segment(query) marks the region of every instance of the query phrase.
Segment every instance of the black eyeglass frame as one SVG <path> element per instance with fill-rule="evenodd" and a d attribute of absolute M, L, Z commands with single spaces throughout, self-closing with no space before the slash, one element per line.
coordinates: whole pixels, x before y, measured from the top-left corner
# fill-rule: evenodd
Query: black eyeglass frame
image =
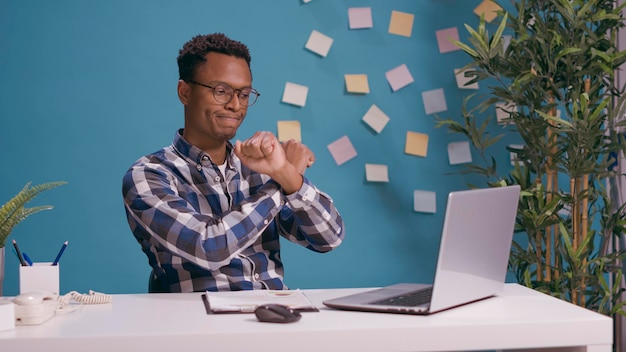
<path fill-rule="evenodd" d="M 255 104 L 261 94 L 255 89 L 251 87 L 248 87 L 240 89 L 236 89 L 229 85 L 225 83 L 221 82 L 216 82 L 214 86 L 209 85 L 198 82 L 194 80 L 190 80 L 186 83 L 195 84 L 207 88 L 212 89 L 214 98 L 219 102 L 223 104 L 227 104 L 231 102 L 236 93 L 238 97 L 240 104 L 245 105 L 243 106 L 249 107 Z M 227 102 L 221 102 L 215 94 L 215 90 L 219 85 L 229 87 L 233 92 Z M 246 104 L 242 103 L 242 98 L 241 100 L 240 95 L 244 89 L 250 89 L 250 93 L 254 93 L 256 96 L 255 100 L 250 104 Z"/>

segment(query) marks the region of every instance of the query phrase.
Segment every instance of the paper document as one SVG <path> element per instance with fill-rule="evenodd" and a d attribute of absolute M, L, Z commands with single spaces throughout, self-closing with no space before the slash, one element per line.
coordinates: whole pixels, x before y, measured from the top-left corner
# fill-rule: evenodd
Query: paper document
<path fill-rule="evenodd" d="M 253 313 L 257 306 L 264 304 L 281 304 L 289 307 L 297 311 L 318 311 L 318 308 L 299 290 L 248 290 L 246 291 L 220 292 L 207 292 L 201 296 L 204 301 L 207 314 L 218 313 Z"/>

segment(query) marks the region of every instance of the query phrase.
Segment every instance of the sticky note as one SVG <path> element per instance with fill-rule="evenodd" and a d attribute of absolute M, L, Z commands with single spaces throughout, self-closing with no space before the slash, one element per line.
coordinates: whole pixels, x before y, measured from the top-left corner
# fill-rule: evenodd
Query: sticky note
<path fill-rule="evenodd" d="M 450 165 L 463 164 L 472 162 L 472 159 L 470 145 L 468 141 L 463 141 L 459 142 L 452 142 L 448 144 L 448 156 Z"/>
<path fill-rule="evenodd" d="M 510 116 L 511 112 L 516 112 L 517 108 L 515 104 L 507 102 L 495 103 L 497 123 L 504 125 L 509 124 L 513 124 L 513 121 Z"/>
<path fill-rule="evenodd" d="M 366 74 L 348 74 L 344 75 L 346 86 L 346 90 L 351 93 L 359 93 L 366 94 L 370 92 L 368 82 L 368 78 Z"/>
<path fill-rule="evenodd" d="M 418 156 L 425 157 L 427 156 L 428 143 L 429 137 L 427 134 L 419 133 L 417 132 L 407 131 L 405 146 L 405 153 Z"/>
<path fill-rule="evenodd" d="M 497 11 L 504 10 L 498 4 L 491 0 L 484 0 L 474 9 L 474 13 L 478 16 L 484 15 L 485 21 L 491 23 L 497 16 Z"/>
<path fill-rule="evenodd" d="M 432 213 L 436 213 L 436 192 L 420 190 L 414 190 L 414 212 Z"/>
<path fill-rule="evenodd" d="M 502 36 L 503 44 L 503 50 L 506 51 L 509 45 L 512 38 L 512 36 L 510 35 L 504 35 Z"/>
<path fill-rule="evenodd" d="M 323 57 L 326 57 L 333 43 L 333 39 L 313 29 L 305 45 L 305 48 Z"/>
<path fill-rule="evenodd" d="M 339 166 L 343 164 L 353 158 L 357 156 L 357 153 L 351 142 L 347 136 L 344 136 L 333 142 L 327 146 L 337 165 Z"/>
<path fill-rule="evenodd" d="M 445 53 L 460 50 L 462 50 L 450 41 L 453 40 L 459 41 L 459 36 L 457 27 L 448 28 L 436 31 L 436 36 L 440 54 L 441 53 Z"/>
<path fill-rule="evenodd" d="M 348 8 L 349 29 L 358 29 L 371 28 L 373 27 L 373 23 L 371 7 L 355 7 L 351 8 Z"/>
<path fill-rule="evenodd" d="M 409 37 L 411 36 L 412 28 L 414 20 L 414 15 L 412 14 L 393 10 L 391 14 L 390 25 L 389 23 L 388 33 L 393 34 Z"/>
<path fill-rule="evenodd" d="M 523 162 L 518 158 L 518 154 L 515 152 L 509 152 L 510 156 L 510 165 L 514 167 L 517 162 L 519 165 L 523 165 Z M 525 145 L 512 144 L 508 146 L 510 147 L 510 148 L 518 150 L 522 150 L 524 146 Z"/>
<path fill-rule="evenodd" d="M 414 82 L 414 79 L 405 63 L 385 73 L 386 78 L 391 87 L 394 92 Z"/>
<path fill-rule="evenodd" d="M 286 82 L 284 90 L 282 100 L 285 104 L 286 103 L 303 107 L 306 103 L 308 92 L 308 88 L 309 87 L 289 82 Z"/>
<path fill-rule="evenodd" d="M 390 119 L 382 110 L 375 105 L 371 105 L 371 106 L 363 117 L 362 120 L 367 124 L 375 131 L 379 133 L 382 131 Z"/>
<path fill-rule="evenodd" d="M 463 89 L 475 89 L 473 90 L 479 89 L 478 81 L 467 86 L 467 82 L 471 81 L 474 77 L 466 77 L 464 73 L 466 72 L 461 69 L 454 69 L 454 73 L 456 78 L 457 86 L 458 88 Z"/>
<path fill-rule="evenodd" d="M 366 176 L 366 180 L 369 182 L 389 182 L 388 169 L 387 165 L 381 164 L 365 164 Z"/>
<path fill-rule="evenodd" d="M 300 121 L 294 120 L 289 120 L 285 121 L 277 121 L 277 132 L 278 136 L 277 137 L 280 142 L 289 141 L 287 140 L 293 139 L 299 142 L 302 142 L 301 135 L 301 128 Z"/>
<path fill-rule="evenodd" d="M 422 97 L 425 109 L 425 114 L 431 114 L 439 112 L 447 111 L 447 106 L 444 93 L 444 90 L 440 88 L 441 89 L 437 89 L 423 92 Z"/>

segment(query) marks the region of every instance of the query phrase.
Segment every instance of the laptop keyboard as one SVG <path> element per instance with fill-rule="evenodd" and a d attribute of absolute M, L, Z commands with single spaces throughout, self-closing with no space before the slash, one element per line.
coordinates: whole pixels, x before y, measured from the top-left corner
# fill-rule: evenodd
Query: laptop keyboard
<path fill-rule="evenodd" d="M 369 303 L 373 305 L 380 305 L 403 306 L 417 306 L 425 304 L 430 302 L 432 294 L 432 286 L 424 289 L 402 294 L 397 296 L 386 298 Z"/>

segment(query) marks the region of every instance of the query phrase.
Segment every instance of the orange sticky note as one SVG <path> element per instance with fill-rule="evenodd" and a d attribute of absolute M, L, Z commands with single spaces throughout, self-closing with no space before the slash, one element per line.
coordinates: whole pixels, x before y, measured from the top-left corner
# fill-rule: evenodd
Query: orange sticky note
<path fill-rule="evenodd" d="M 294 120 L 292 121 L 278 121 L 277 123 L 278 141 L 283 142 L 293 139 L 301 143 L 301 126 L 299 121 Z"/>
<path fill-rule="evenodd" d="M 347 74 L 344 75 L 346 86 L 346 90 L 351 93 L 361 93 L 366 94 L 370 92 L 369 87 L 368 80 L 368 76 L 365 74 Z"/>
<path fill-rule="evenodd" d="M 484 0 L 474 9 L 474 13 L 479 16 L 484 15 L 485 21 L 492 22 L 497 16 L 497 11 L 503 10 L 498 4 L 491 0 Z"/>
<path fill-rule="evenodd" d="M 412 28 L 414 20 L 414 14 L 406 13 L 398 11 L 392 11 L 388 32 L 394 34 L 409 37 L 411 36 Z"/>
<path fill-rule="evenodd" d="M 426 134 L 411 131 L 407 131 L 406 141 L 405 146 L 405 153 L 418 156 L 425 157 L 427 156 L 428 142 L 429 136 Z"/>

